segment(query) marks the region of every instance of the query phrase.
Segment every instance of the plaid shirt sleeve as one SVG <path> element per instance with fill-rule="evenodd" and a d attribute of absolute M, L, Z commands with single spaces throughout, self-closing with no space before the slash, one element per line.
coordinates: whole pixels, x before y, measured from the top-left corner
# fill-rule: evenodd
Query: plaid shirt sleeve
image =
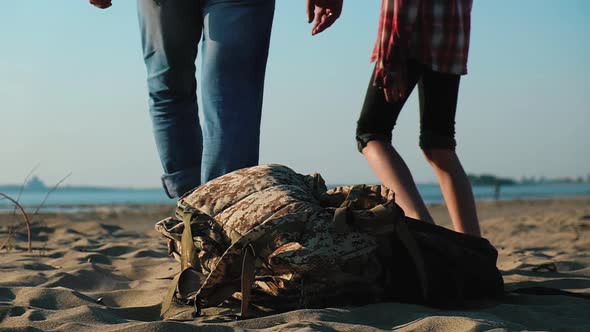
<path fill-rule="evenodd" d="M 376 67 L 374 81 L 375 85 L 380 86 L 386 86 L 393 64 L 400 62 L 408 49 L 410 37 L 417 18 L 421 0 L 382 0 L 378 31 L 378 35 L 372 55 L 370 60 L 376 62 Z"/>
<path fill-rule="evenodd" d="M 382 0 L 382 5 L 379 23 L 379 33 L 371 59 L 377 62 L 375 84 L 379 83 L 391 68 L 391 64 L 401 60 L 401 54 L 406 54 L 439 72 L 462 75 L 467 73 L 467 59 L 469 46 L 472 0 Z"/>

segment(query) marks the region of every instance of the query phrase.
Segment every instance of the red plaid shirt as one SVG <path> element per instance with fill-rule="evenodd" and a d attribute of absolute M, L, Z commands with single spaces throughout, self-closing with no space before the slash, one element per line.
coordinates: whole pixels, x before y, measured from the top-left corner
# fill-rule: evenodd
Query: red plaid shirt
<path fill-rule="evenodd" d="M 427 65 L 433 70 L 438 72 L 462 75 L 467 73 L 467 62 L 470 34 L 470 21 L 472 5 L 472 0 L 382 0 L 382 5 L 379 26 L 379 33 L 371 59 L 373 61 L 377 61 L 377 72 L 376 79 L 385 73 L 391 70 L 391 66 L 398 61 L 402 53 Z"/>

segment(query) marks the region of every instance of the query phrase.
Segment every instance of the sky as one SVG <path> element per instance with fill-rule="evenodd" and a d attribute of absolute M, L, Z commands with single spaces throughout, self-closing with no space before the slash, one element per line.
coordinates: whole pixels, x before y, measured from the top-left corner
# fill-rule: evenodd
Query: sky
<path fill-rule="evenodd" d="M 37 163 L 37 174 L 50 185 L 71 172 L 66 184 L 129 187 L 159 187 L 162 169 L 155 148 L 148 114 L 144 64 L 142 59 L 135 0 L 118 0 L 107 10 L 96 9 L 84 1 L 42 1 L 21 0 L 3 2 L 0 19 L 0 184 L 19 184 Z M 590 175 L 590 64 L 590 0 L 551 0 L 476 0 L 473 7 L 469 75 L 462 77 L 456 121 L 458 153 L 468 174 L 490 173 L 519 179 L 523 176 L 576 177 Z M 261 162 L 286 164 L 301 173 L 320 172 L 329 184 L 377 183 L 362 155 L 357 152 L 354 131 L 372 68 L 368 60 L 376 33 L 380 0 L 346 0 L 342 17 L 324 34 L 312 37 L 306 20 L 304 0 L 277 0 L 266 79 L 261 140 Z M 414 94 L 402 112 L 394 131 L 394 144 L 420 183 L 436 181 L 434 175 L 418 148 L 418 104 Z"/>

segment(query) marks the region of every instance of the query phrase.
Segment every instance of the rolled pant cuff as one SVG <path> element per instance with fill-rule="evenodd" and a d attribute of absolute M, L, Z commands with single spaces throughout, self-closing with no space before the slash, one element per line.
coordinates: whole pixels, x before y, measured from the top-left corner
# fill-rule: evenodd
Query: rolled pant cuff
<path fill-rule="evenodd" d="M 167 195 L 171 198 L 179 198 L 192 189 L 200 185 L 201 172 L 200 168 L 192 168 L 169 174 L 164 174 L 161 179 L 162 179 L 162 184 Z"/>
<path fill-rule="evenodd" d="M 365 133 L 367 134 L 357 134 L 356 138 L 357 144 L 357 148 L 360 153 L 362 153 L 362 151 L 367 145 L 370 141 L 372 141 L 376 140 L 391 143 L 392 137 L 391 135 L 375 134 L 369 133 Z"/>
<path fill-rule="evenodd" d="M 441 135 L 430 133 L 422 133 L 420 136 L 419 143 L 421 150 L 434 149 L 442 149 L 455 151 L 456 147 L 456 140 L 451 136 L 445 135 Z"/>

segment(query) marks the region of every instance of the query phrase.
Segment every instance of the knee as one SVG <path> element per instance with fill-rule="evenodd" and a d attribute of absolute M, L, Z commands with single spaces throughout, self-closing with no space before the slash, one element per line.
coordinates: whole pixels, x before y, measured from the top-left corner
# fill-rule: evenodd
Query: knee
<path fill-rule="evenodd" d="M 196 84 L 196 79 L 193 71 L 187 70 L 184 73 L 180 70 L 167 67 L 163 67 L 160 71 L 156 71 L 153 75 L 149 75 L 147 80 L 148 86 L 150 105 L 149 110 L 152 118 L 156 121 L 176 119 L 184 119 L 181 121 L 190 122 L 197 121 L 197 107 Z"/>
<path fill-rule="evenodd" d="M 196 80 L 194 68 L 176 68 L 169 66 L 161 66 L 163 67 L 153 68 L 148 75 L 148 87 L 152 100 L 156 103 L 163 101 L 168 101 L 176 99 L 180 99 L 193 98 L 196 94 Z"/>
<path fill-rule="evenodd" d="M 450 149 L 423 149 L 424 156 L 431 166 L 436 168 L 443 169 L 447 169 L 455 163 L 457 159 L 457 156 L 454 150 Z"/>

